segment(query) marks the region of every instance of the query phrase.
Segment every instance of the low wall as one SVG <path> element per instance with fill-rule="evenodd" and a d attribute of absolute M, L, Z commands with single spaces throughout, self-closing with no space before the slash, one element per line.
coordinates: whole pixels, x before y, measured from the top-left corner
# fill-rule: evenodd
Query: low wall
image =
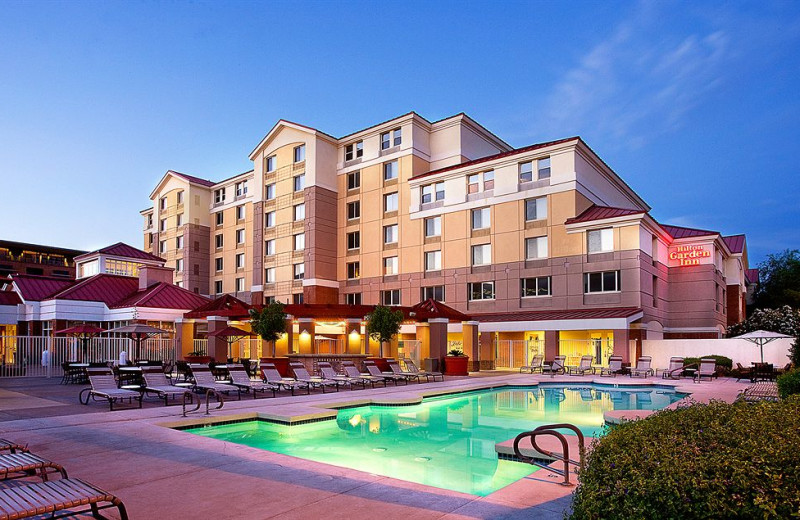
<path fill-rule="evenodd" d="M 652 356 L 653 367 L 664 368 L 669 366 L 669 360 L 671 356 L 697 357 L 708 355 L 721 355 L 731 358 L 735 367 L 737 362 L 748 368 L 752 362 L 761 360 L 760 350 L 758 346 L 746 340 L 736 339 L 672 339 L 670 340 L 643 340 L 642 345 L 642 355 Z M 789 363 L 789 349 L 794 339 L 779 339 L 764 345 L 763 349 L 765 362 L 781 367 Z"/>

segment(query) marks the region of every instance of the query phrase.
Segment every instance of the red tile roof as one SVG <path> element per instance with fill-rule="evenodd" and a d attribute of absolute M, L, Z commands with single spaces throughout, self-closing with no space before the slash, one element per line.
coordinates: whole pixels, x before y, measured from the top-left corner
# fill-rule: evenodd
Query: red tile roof
<path fill-rule="evenodd" d="M 171 284 L 161 282 L 142 290 L 138 290 L 134 293 L 115 303 L 109 307 L 114 308 L 137 307 L 172 309 L 193 309 L 199 306 L 206 305 L 209 301 L 208 299 L 185 289 Z"/>
<path fill-rule="evenodd" d="M 453 308 L 433 299 L 428 299 L 413 306 L 410 311 L 414 313 L 413 317 L 419 320 L 425 320 L 433 318 L 446 318 L 453 321 L 468 321 L 473 318 Z"/>
<path fill-rule="evenodd" d="M 631 215 L 643 214 L 647 211 L 604 206 L 592 205 L 578 216 L 567 219 L 565 223 L 568 224 L 579 223 Z"/>
<path fill-rule="evenodd" d="M 638 308 L 606 308 L 602 309 L 561 310 L 549 311 L 525 311 L 506 313 L 497 313 L 477 314 L 473 315 L 473 319 L 484 322 L 532 321 L 573 320 L 620 318 L 627 318 L 642 311 Z"/>
<path fill-rule="evenodd" d="M 412 179 L 416 179 L 464 167 L 472 166 L 478 164 L 515 155 L 558 144 L 580 140 L 580 137 L 575 136 L 567 138 L 548 142 L 540 143 L 488 156 L 454 165 L 427 172 L 421 173 L 412 177 Z"/>
<path fill-rule="evenodd" d="M 14 305 L 21 304 L 22 301 L 17 293 L 13 291 L 0 291 L 0 305 Z"/>
<path fill-rule="evenodd" d="M 659 225 L 674 239 L 715 235 L 719 235 L 719 232 L 715 231 L 706 230 L 669 225 L 663 224 Z"/>
<path fill-rule="evenodd" d="M 89 253 L 76 257 L 77 260 L 87 256 L 97 254 L 97 253 L 128 258 L 164 262 L 164 259 L 146 252 L 124 243 L 120 242 Z"/>
<path fill-rule="evenodd" d="M 101 273 L 78 281 L 72 286 L 52 295 L 45 299 L 92 301 L 104 302 L 109 308 L 138 290 L 139 279 L 135 278 Z"/>
<path fill-rule="evenodd" d="M 723 237 L 723 240 L 731 251 L 731 252 L 735 254 L 743 252 L 745 244 L 745 235 L 743 234 L 736 235 Z"/>
<path fill-rule="evenodd" d="M 21 274 L 13 275 L 13 281 L 21 296 L 26 301 L 40 301 L 75 284 L 75 280 L 58 277 L 51 277 Z"/>
<path fill-rule="evenodd" d="M 759 283 L 759 270 L 757 269 L 748 269 L 745 271 L 745 275 L 746 281 L 752 284 L 755 284 Z"/>
<path fill-rule="evenodd" d="M 169 170 L 169 172 L 190 182 L 202 185 L 208 187 L 213 187 L 216 183 L 210 180 L 200 178 L 179 172 L 173 170 Z"/>
<path fill-rule="evenodd" d="M 185 318 L 206 318 L 209 316 L 240 317 L 244 318 L 249 316 L 250 305 L 230 295 L 226 294 L 197 307 L 185 314 Z"/>

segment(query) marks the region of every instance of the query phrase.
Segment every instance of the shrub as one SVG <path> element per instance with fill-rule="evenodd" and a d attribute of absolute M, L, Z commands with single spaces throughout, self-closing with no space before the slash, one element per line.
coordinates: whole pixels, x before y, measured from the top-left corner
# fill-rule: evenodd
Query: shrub
<path fill-rule="evenodd" d="M 606 435 L 595 441 L 579 477 L 571 519 L 686 518 L 787 518 L 800 511 L 800 396 L 792 396 L 778 403 L 726 403 L 714 401 L 709 404 L 695 404 L 673 410 L 662 410 L 643 420 L 625 423 L 609 428 Z"/>
<path fill-rule="evenodd" d="M 733 364 L 732 359 L 725 356 L 717 355 L 705 355 L 707 356 L 695 357 L 688 357 L 684 358 L 684 365 L 696 364 L 699 367 L 701 359 L 708 358 L 715 358 L 718 375 L 722 376 L 726 376 L 731 373 Z"/>
<path fill-rule="evenodd" d="M 795 369 L 780 375 L 777 380 L 778 391 L 781 398 L 786 398 L 790 395 L 795 394 L 800 394 L 800 368 L 795 368 Z"/>

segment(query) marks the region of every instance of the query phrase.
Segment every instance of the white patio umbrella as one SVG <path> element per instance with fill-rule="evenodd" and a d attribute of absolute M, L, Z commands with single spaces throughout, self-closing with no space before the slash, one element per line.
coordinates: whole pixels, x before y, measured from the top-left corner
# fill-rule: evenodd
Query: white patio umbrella
<path fill-rule="evenodd" d="M 778 339 L 791 338 L 793 337 L 791 336 L 775 332 L 760 330 L 758 330 L 735 337 L 735 339 L 743 339 L 751 342 L 760 347 L 761 360 L 762 364 L 764 362 L 763 351 L 763 346 L 766 344 Z"/>

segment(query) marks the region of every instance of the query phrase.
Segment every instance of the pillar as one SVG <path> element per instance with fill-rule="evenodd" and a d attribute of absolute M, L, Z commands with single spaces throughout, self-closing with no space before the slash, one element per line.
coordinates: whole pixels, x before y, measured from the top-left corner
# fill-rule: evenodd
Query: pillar
<path fill-rule="evenodd" d="M 176 359 L 184 359 L 186 355 L 187 355 L 194 350 L 194 334 L 195 324 L 194 320 L 182 318 L 175 319 L 175 333 Z"/>
<path fill-rule="evenodd" d="M 469 357 L 468 367 L 468 371 L 480 371 L 480 349 L 478 323 L 477 321 L 464 321 L 462 324 L 462 338 L 464 354 Z"/>
<path fill-rule="evenodd" d="M 315 345 L 314 346 L 315 330 L 315 325 L 313 319 L 307 318 L 302 318 L 298 320 L 299 326 L 299 331 L 298 353 L 308 354 L 309 353 L 314 353 Z"/>
<path fill-rule="evenodd" d="M 494 370 L 495 368 L 496 355 L 494 337 L 495 339 L 495 332 L 479 332 L 480 354 L 479 358 L 480 362 L 480 368 L 487 370 Z"/>
<path fill-rule="evenodd" d="M 447 347 L 448 343 L 447 338 L 447 327 L 449 320 L 444 318 L 432 318 L 428 320 L 430 339 L 429 337 L 430 351 L 429 357 L 438 359 L 441 367 L 447 352 Z"/>
<path fill-rule="evenodd" d="M 622 356 L 623 360 L 623 363 L 632 363 L 630 352 L 629 339 L 630 341 L 630 332 L 626 329 L 613 329 L 613 339 L 614 343 L 613 350 L 613 354 L 617 356 Z"/>
<path fill-rule="evenodd" d="M 559 347 L 560 335 L 559 331 L 555 330 L 548 330 L 544 331 L 545 341 L 545 360 L 549 362 L 554 360 L 555 356 L 559 355 Z"/>
<path fill-rule="evenodd" d="M 209 334 L 208 339 L 208 354 L 215 362 L 224 363 L 227 361 L 228 353 L 228 344 L 226 338 L 211 335 L 211 333 L 225 328 L 228 322 L 227 318 L 218 316 L 210 316 L 207 318 L 208 322 L 208 330 Z"/>

